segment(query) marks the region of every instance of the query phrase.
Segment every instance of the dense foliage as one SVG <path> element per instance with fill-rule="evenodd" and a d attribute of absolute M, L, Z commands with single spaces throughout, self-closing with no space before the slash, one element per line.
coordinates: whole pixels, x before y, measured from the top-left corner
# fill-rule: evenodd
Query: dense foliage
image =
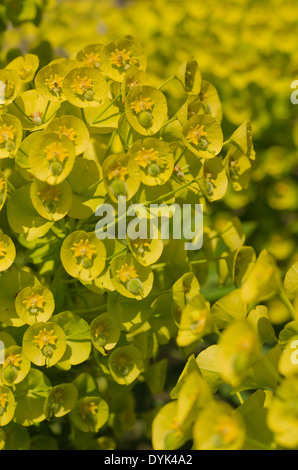
<path fill-rule="evenodd" d="M 128 24 L 126 10 L 106 9 L 102 17 L 117 20 L 117 36 L 123 28 L 123 37 L 110 41 L 94 39 L 67 57 L 54 55 L 43 37 L 40 45 L 21 54 L 15 50 L 7 52 L 0 74 L 2 97 L 0 121 L 0 339 L 6 347 L 4 364 L 0 366 L 0 447 L 7 449 L 114 449 L 151 447 L 155 449 L 298 449 L 297 393 L 298 267 L 295 240 L 297 233 L 297 187 L 295 182 L 297 157 L 292 143 L 284 145 L 284 135 L 292 137 L 293 130 L 286 125 L 295 109 L 288 98 L 295 68 L 288 64 L 285 93 L 283 80 L 264 82 L 259 79 L 267 73 L 273 38 L 281 23 L 272 28 L 267 42 L 249 34 L 260 21 L 260 13 L 268 10 L 261 2 L 229 2 L 234 15 L 226 16 L 217 2 L 199 3 L 188 0 L 181 14 L 176 2 L 139 2 L 133 5 L 136 23 L 145 13 L 151 20 L 135 40 L 131 33 L 139 29 Z M 97 207 L 108 202 L 117 209 L 118 196 L 126 196 L 127 205 L 157 203 L 204 204 L 203 249 L 186 252 L 183 239 L 100 240 L 96 237 Z M 235 67 L 235 44 L 240 17 L 242 41 L 237 52 L 249 51 Z M 281 64 L 293 50 L 284 43 L 276 49 Z M 297 18 L 280 8 L 280 21 L 295 26 Z M 278 89 L 287 95 L 288 104 L 281 100 L 266 106 Z M 53 46 L 67 47 L 72 39 L 65 30 L 65 41 L 52 37 Z M 156 24 L 166 17 L 163 34 L 158 35 Z M 172 53 L 176 46 L 169 38 L 178 30 L 175 59 Z M 47 30 L 52 23 L 45 22 L 39 30 Z M 285 34 L 290 42 L 292 31 L 290 26 Z M 194 28 L 199 24 L 202 30 L 197 36 Z M 285 133 L 274 131 L 283 124 Z M 249 15 L 240 15 L 250 5 Z"/>

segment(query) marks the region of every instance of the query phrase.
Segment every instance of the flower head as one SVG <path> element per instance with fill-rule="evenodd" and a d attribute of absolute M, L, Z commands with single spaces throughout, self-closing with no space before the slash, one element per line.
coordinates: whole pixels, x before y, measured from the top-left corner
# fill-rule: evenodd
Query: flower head
<path fill-rule="evenodd" d="M 80 405 L 79 410 L 78 410 L 82 418 L 82 419 L 86 419 L 86 416 L 90 414 L 95 416 L 98 409 L 98 407 L 94 402 L 90 401 L 82 401 L 84 402 Z"/>
<path fill-rule="evenodd" d="M 83 61 L 86 66 L 97 67 L 99 67 L 100 61 L 100 54 L 97 52 L 92 52 L 88 53 L 86 52 L 83 57 Z"/>
<path fill-rule="evenodd" d="M 85 241 L 82 238 L 79 243 L 74 243 L 71 249 L 73 252 L 75 258 L 86 256 L 89 260 L 91 260 L 93 255 L 97 253 L 96 252 L 95 245 L 91 244 L 87 238 Z"/>
<path fill-rule="evenodd" d="M 5 357 L 5 361 L 3 367 L 4 368 L 8 367 L 10 364 L 14 366 L 15 367 L 19 367 L 22 360 L 21 355 L 19 354 L 15 354 L 11 353 Z"/>
<path fill-rule="evenodd" d="M 0 392 L 0 407 L 5 408 L 8 402 L 8 393 Z"/>
<path fill-rule="evenodd" d="M 64 125 L 65 126 L 59 126 L 59 128 L 56 132 L 60 138 L 63 136 L 65 136 L 71 140 L 71 141 L 75 142 L 76 138 L 76 134 L 74 129 L 72 128 L 68 128 L 68 127 Z"/>
<path fill-rule="evenodd" d="M 57 161 L 61 163 L 65 161 L 68 156 L 68 152 L 66 148 L 59 142 L 52 142 L 54 143 L 48 145 L 45 150 L 45 152 L 47 160 L 52 161 Z"/>
<path fill-rule="evenodd" d="M 23 303 L 28 311 L 29 310 L 43 309 L 45 302 L 44 297 L 37 293 L 32 292 L 32 293 L 23 300 Z"/>
<path fill-rule="evenodd" d="M 88 76 L 83 77 L 83 78 L 78 75 L 75 79 L 71 87 L 74 93 L 81 96 L 87 91 L 91 91 L 93 87 L 93 83 L 92 79 L 87 77 Z"/>
<path fill-rule="evenodd" d="M 119 68 L 127 66 L 130 63 L 131 59 L 130 55 L 131 53 L 130 51 L 126 51 L 126 49 L 120 50 L 116 49 L 114 53 L 114 50 L 110 59 L 111 64 Z"/>
<path fill-rule="evenodd" d="M 48 185 L 39 190 L 38 194 L 42 202 L 51 201 L 58 202 L 60 199 L 61 193 L 62 192 L 55 187 L 55 186 Z"/>
<path fill-rule="evenodd" d="M 51 345 L 55 345 L 57 339 L 58 339 L 56 335 L 54 334 L 54 330 L 49 331 L 44 328 L 44 329 L 39 331 L 38 335 L 34 336 L 34 344 L 35 344 L 42 350 L 45 346 L 49 344 Z"/>
<path fill-rule="evenodd" d="M 8 141 L 6 140 L 13 140 L 15 136 L 15 129 L 13 125 L 8 126 L 7 124 L 3 123 L 4 124 L 0 125 L 0 145 L 6 142 Z"/>
<path fill-rule="evenodd" d="M 47 87 L 57 95 L 60 95 L 62 90 L 62 86 L 64 78 L 55 74 L 51 74 L 48 79 L 45 80 L 45 83 Z"/>
<path fill-rule="evenodd" d="M 136 279 L 138 276 L 134 267 L 131 267 L 127 265 L 127 263 L 123 264 L 120 269 L 116 271 L 117 275 L 117 277 L 120 281 L 124 283 L 130 280 L 131 279 Z"/>
<path fill-rule="evenodd" d="M 141 113 L 142 111 L 151 110 L 154 104 L 154 103 L 150 97 L 143 97 L 143 95 L 140 95 L 138 98 L 131 103 L 131 107 L 136 113 L 137 114 Z"/>
<path fill-rule="evenodd" d="M 218 435 L 220 442 L 222 442 L 222 445 L 227 446 L 231 444 L 237 437 L 239 433 L 239 426 L 236 420 L 231 416 L 225 415 L 223 415 L 218 418 L 218 421 L 215 427 L 216 432 Z"/>
<path fill-rule="evenodd" d="M 153 149 L 154 148 L 148 149 L 147 149 L 143 147 L 138 153 L 138 154 L 135 159 L 135 160 L 138 164 L 140 166 L 143 168 L 147 168 L 152 162 L 157 163 L 159 159 L 158 156 L 159 156 L 159 152 L 158 151 Z"/>
<path fill-rule="evenodd" d="M 207 132 L 203 129 L 205 129 L 204 125 L 201 125 L 201 127 L 198 123 L 195 127 L 193 126 L 191 126 L 188 133 L 186 138 L 188 142 L 198 145 L 199 141 L 201 138 L 206 136 L 207 134 Z"/>
<path fill-rule="evenodd" d="M 123 166 L 119 163 L 117 163 L 110 169 L 109 170 L 107 175 L 108 177 L 109 182 L 110 181 L 115 178 L 117 178 L 122 181 L 126 181 L 125 180 L 128 174 L 128 172 L 127 168 Z"/>

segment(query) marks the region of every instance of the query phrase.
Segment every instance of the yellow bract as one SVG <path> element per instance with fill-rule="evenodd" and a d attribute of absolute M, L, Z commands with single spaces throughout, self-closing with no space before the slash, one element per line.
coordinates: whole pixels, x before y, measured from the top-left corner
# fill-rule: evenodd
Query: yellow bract
<path fill-rule="evenodd" d="M 95 245 L 91 244 L 87 238 L 85 241 L 82 238 L 79 243 L 74 243 L 71 249 L 73 253 L 76 258 L 78 257 L 87 256 L 88 259 L 91 260 L 93 255 L 97 253 L 96 252 Z"/>
<path fill-rule="evenodd" d="M 91 78 L 89 78 L 86 76 L 82 78 L 82 77 L 78 75 L 75 79 L 71 87 L 74 93 L 75 93 L 78 95 L 82 95 L 87 91 L 92 89 L 93 87 L 93 82 Z"/>
<path fill-rule="evenodd" d="M 131 103 L 131 108 L 138 114 L 142 112 L 142 111 L 151 110 L 154 104 L 154 103 L 150 97 L 143 97 L 141 94 L 138 98 Z"/>
<path fill-rule="evenodd" d="M 0 178 L 0 192 L 2 192 L 4 190 L 5 186 L 5 182 L 4 178 Z"/>
<path fill-rule="evenodd" d="M 56 335 L 54 334 L 54 330 L 48 331 L 44 328 L 44 329 L 39 331 L 38 335 L 34 336 L 34 340 L 33 342 L 41 349 L 43 349 L 46 344 L 56 345 L 55 344 L 57 339 L 58 339 Z"/>
<path fill-rule="evenodd" d="M 1 257 L 5 256 L 6 252 L 5 245 L 4 247 L 4 242 L 0 241 L 0 255 Z"/>
<path fill-rule="evenodd" d="M 130 280 L 130 279 L 134 279 L 138 277 L 136 270 L 134 267 L 129 266 L 125 263 L 126 264 L 122 265 L 120 269 L 116 271 L 118 279 L 122 282 L 124 283 Z"/>

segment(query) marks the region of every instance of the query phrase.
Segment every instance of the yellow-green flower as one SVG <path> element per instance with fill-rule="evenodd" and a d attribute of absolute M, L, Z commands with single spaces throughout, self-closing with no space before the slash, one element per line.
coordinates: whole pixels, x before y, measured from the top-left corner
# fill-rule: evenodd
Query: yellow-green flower
<path fill-rule="evenodd" d="M 55 345 L 58 338 L 57 337 L 54 333 L 54 330 L 49 331 L 44 328 L 45 329 L 39 331 L 38 335 L 34 336 L 34 344 L 35 344 L 42 350 L 45 346 L 49 344 L 51 345 Z"/>

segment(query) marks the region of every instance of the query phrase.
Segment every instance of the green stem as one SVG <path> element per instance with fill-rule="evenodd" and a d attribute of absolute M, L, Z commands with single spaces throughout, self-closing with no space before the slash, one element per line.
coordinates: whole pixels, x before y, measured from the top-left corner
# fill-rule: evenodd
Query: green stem
<path fill-rule="evenodd" d="M 107 306 L 106 304 L 104 305 L 103 305 L 95 307 L 91 307 L 84 309 L 73 309 L 72 312 L 77 313 L 81 313 L 94 312 L 104 312 L 106 310 Z"/>
<path fill-rule="evenodd" d="M 294 319 L 297 317 L 297 313 L 294 308 L 292 304 L 288 298 L 282 287 L 280 287 L 280 289 L 279 293 L 280 297 L 283 302 L 287 307 L 291 315 Z"/>
<path fill-rule="evenodd" d="M 50 105 L 50 101 L 48 101 L 47 106 L 46 105 L 45 111 L 42 118 L 42 125 L 45 121 L 46 115 L 48 111 Z"/>
<path fill-rule="evenodd" d="M 164 83 L 157 88 L 160 90 L 163 88 L 169 83 L 175 79 L 176 79 L 176 76 L 174 75 L 170 77 L 169 77 Z"/>
<path fill-rule="evenodd" d="M 28 122 L 30 122 L 31 125 L 32 123 L 32 121 L 20 107 L 14 100 L 13 103 L 20 113 L 25 117 Z"/>
<path fill-rule="evenodd" d="M 108 146 L 106 150 L 104 158 L 106 158 L 109 154 L 111 149 L 116 135 L 118 131 L 116 128 L 112 134 L 108 144 Z"/>
<path fill-rule="evenodd" d="M 98 120 L 112 105 L 121 97 L 121 93 L 119 93 L 109 104 L 105 109 L 101 111 L 101 113 L 94 119 L 96 120 L 91 123 L 94 124 L 95 124 L 99 122 Z"/>
<path fill-rule="evenodd" d="M 185 146 L 179 156 L 175 162 L 175 166 L 176 165 L 178 164 L 180 160 L 183 156 L 185 153 L 187 149 L 187 146 Z"/>

